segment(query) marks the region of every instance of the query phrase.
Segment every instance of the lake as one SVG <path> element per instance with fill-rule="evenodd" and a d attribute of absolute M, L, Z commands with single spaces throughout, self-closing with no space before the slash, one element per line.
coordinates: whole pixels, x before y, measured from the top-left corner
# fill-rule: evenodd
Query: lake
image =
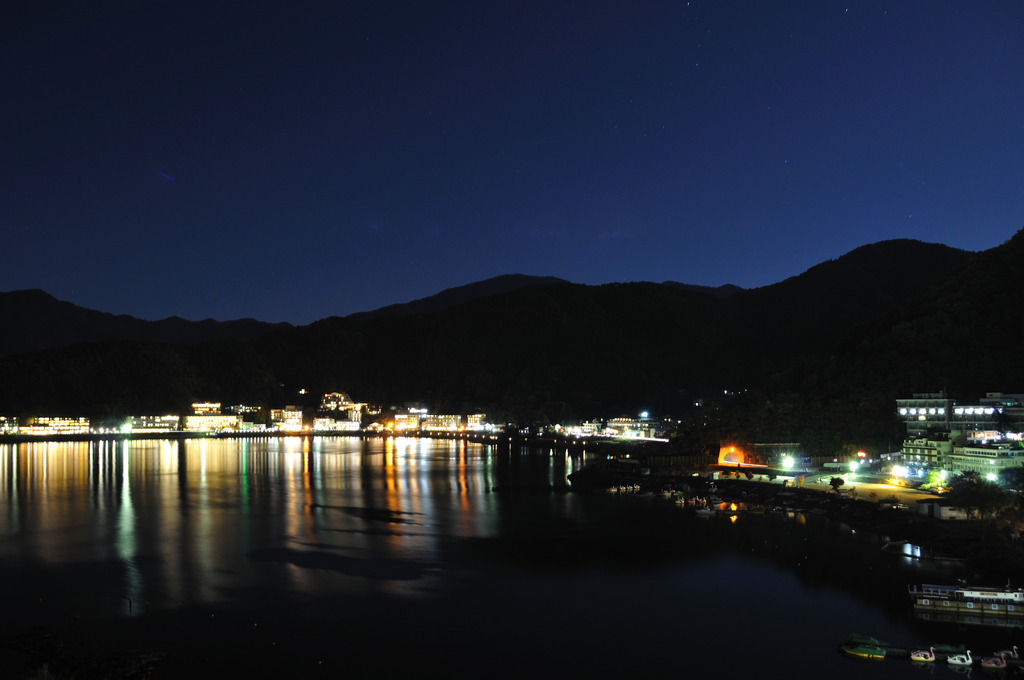
<path fill-rule="evenodd" d="M 766 672 L 802 677 L 905 677 L 919 670 L 907 661 L 865 662 L 836 653 L 837 644 L 853 631 L 910 647 L 963 641 L 980 655 L 1024 642 L 1019 630 L 920 621 L 911 615 L 907 584 L 979 577 L 960 565 L 911 559 L 880 551 L 884 538 L 797 511 L 728 514 L 706 519 L 658 495 L 564 492 L 567 475 L 592 461 L 587 454 L 502 447 L 460 441 L 406 438 L 295 437 L 283 438 L 43 442 L 0 445 L 0 578 L 4 607 L 0 638 L 60 640 L 62 663 L 79 664 L 78 679 L 99 659 L 162 654 L 153 677 L 208 677 L 256 673 L 292 677 L 367 677 L 408 671 L 462 677 L 517 677 L 533 674 L 604 677 L 673 674 L 728 678 Z M 6 677 L 24 667 L 24 655 L 6 649 L 0 657 Z M 944 665 L 931 672 L 953 678 Z"/>

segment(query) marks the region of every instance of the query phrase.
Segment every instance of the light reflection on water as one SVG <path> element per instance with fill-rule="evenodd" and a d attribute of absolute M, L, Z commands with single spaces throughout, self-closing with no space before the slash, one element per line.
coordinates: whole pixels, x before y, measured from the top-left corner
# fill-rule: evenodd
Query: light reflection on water
<path fill-rule="evenodd" d="M 6 497 L 0 512 L 0 530 L 16 539 L 3 544 L 9 564 L 58 566 L 86 561 L 116 561 L 125 571 L 124 602 L 173 603 L 218 601 L 223 590 L 264 584 L 266 567 L 252 556 L 285 562 L 284 588 L 310 593 L 365 587 L 365 577 L 331 578 L 296 563 L 295 556 L 318 559 L 330 568 L 330 556 L 345 557 L 358 574 L 360 561 L 412 561 L 425 575 L 440 561 L 443 539 L 494 537 L 501 523 L 497 485 L 533 484 L 530 474 L 519 479 L 508 459 L 529 455 L 518 451 L 495 454 L 489 447 L 458 440 L 289 437 L 284 438 L 45 442 L 3 445 L 0 482 Z M 542 473 L 549 483 L 564 485 L 568 474 L 583 464 L 584 457 L 552 456 Z M 374 585 L 395 592 L 414 592 L 424 579 L 382 579 Z M 344 575 L 345 564 L 337 563 L 333 572 Z"/>
<path fill-rule="evenodd" d="M 903 597 L 908 581 L 945 581 L 954 576 L 933 563 L 880 551 L 883 540 L 800 512 L 750 514 L 743 505 L 705 521 L 663 498 L 629 494 L 580 494 L 561 491 L 568 474 L 590 461 L 585 455 L 496 448 L 456 440 L 291 437 L 248 439 L 150 440 L 0 445 L 0 532 L 0 590 L 9 606 L 4 631 L 71 612 L 109 620 L 159 621 L 186 612 L 240 610 L 260 617 L 260 631 L 279 626 L 279 636 L 321 643 L 328 659 L 338 625 L 369 654 L 386 653 L 395 643 L 410 651 L 458 645 L 460 655 L 494 667 L 495 638 L 503 639 L 500 649 L 530 649 L 539 664 L 593 673 L 714 669 L 742 643 L 754 654 L 800 648 L 787 665 L 796 676 L 859 677 L 865 668 L 835 653 L 836 642 L 853 631 L 901 640 L 929 638 L 932 625 L 911 620 Z M 870 668 L 875 677 L 901 677 L 913 668 L 891 664 Z M 503 662 L 511 670 L 528 671 L 530 655 L 513 654 Z M 387 629 L 389 638 L 367 637 L 367 630 Z M 183 632 L 161 638 L 171 649 Z"/>

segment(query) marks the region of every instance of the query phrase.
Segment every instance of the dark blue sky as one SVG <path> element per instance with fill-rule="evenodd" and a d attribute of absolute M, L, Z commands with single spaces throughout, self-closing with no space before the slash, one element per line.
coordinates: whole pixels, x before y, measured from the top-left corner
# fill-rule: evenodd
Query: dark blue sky
<path fill-rule="evenodd" d="M 891 238 L 912 238 L 972 250 L 994 248 L 1024 226 L 1024 3 L 926 0 L 894 2 L 608 2 L 601 0 L 457 2 L 56 2 L 12 0 L 0 8 L 0 236 L 0 290 L 39 288 L 82 306 L 145 318 L 253 318 L 301 323 L 402 302 L 503 273 L 553 275 L 583 284 L 646 280 L 753 287 L 775 283 L 862 245 Z"/>

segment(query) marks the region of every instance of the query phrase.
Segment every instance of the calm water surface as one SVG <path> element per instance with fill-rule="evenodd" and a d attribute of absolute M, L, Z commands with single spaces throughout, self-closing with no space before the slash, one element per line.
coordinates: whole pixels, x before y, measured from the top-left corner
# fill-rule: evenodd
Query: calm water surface
<path fill-rule="evenodd" d="M 863 662 L 837 654 L 835 645 L 853 631 L 908 645 L 963 641 L 982 654 L 1024 641 L 1018 631 L 921 622 L 911 617 L 905 587 L 910 582 L 943 581 L 970 573 L 880 552 L 881 538 L 800 513 L 737 514 L 704 520 L 659 496 L 561 492 L 568 474 L 590 461 L 584 455 L 520 450 L 451 441 L 314 437 L 242 440 L 214 439 L 0 445 L 0 585 L 5 609 L 0 634 L 12 635 L 45 625 L 75 654 L 162 652 L 161 677 L 202 677 L 271 672 L 289 677 L 357 677 L 402 672 L 439 672 L 456 677 L 519 677 L 529 673 L 600 677 L 675 674 L 699 677 L 743 677 L 767 669 L 799 678 L 908 677 L 922 670 L 905 661 Z M 954 672 L 941 666 L 927 672 L 952 679 Z"/>

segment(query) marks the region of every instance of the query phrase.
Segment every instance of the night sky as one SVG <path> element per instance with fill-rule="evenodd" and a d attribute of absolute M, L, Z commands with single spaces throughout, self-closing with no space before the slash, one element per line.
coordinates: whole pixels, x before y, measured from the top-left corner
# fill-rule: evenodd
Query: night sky
<path fill-rule="evenodd" d="M 755 287 L 774 283 L 868 243 L 906 237 L 976 251 L 1000 245 L 1024 225 L 1024 3 L 926 0 L 889 2 L 692 2 L 580 0 L 428 2 L 58 2 L 7 0 L 0 10 L 0 236 L 0 290 L 38 288 L 81 306 L 144 318 L 252 318 L 301 324 L 410 300 L 501 274 L 551 275 L 586 284 L 644 280 Z"/>

